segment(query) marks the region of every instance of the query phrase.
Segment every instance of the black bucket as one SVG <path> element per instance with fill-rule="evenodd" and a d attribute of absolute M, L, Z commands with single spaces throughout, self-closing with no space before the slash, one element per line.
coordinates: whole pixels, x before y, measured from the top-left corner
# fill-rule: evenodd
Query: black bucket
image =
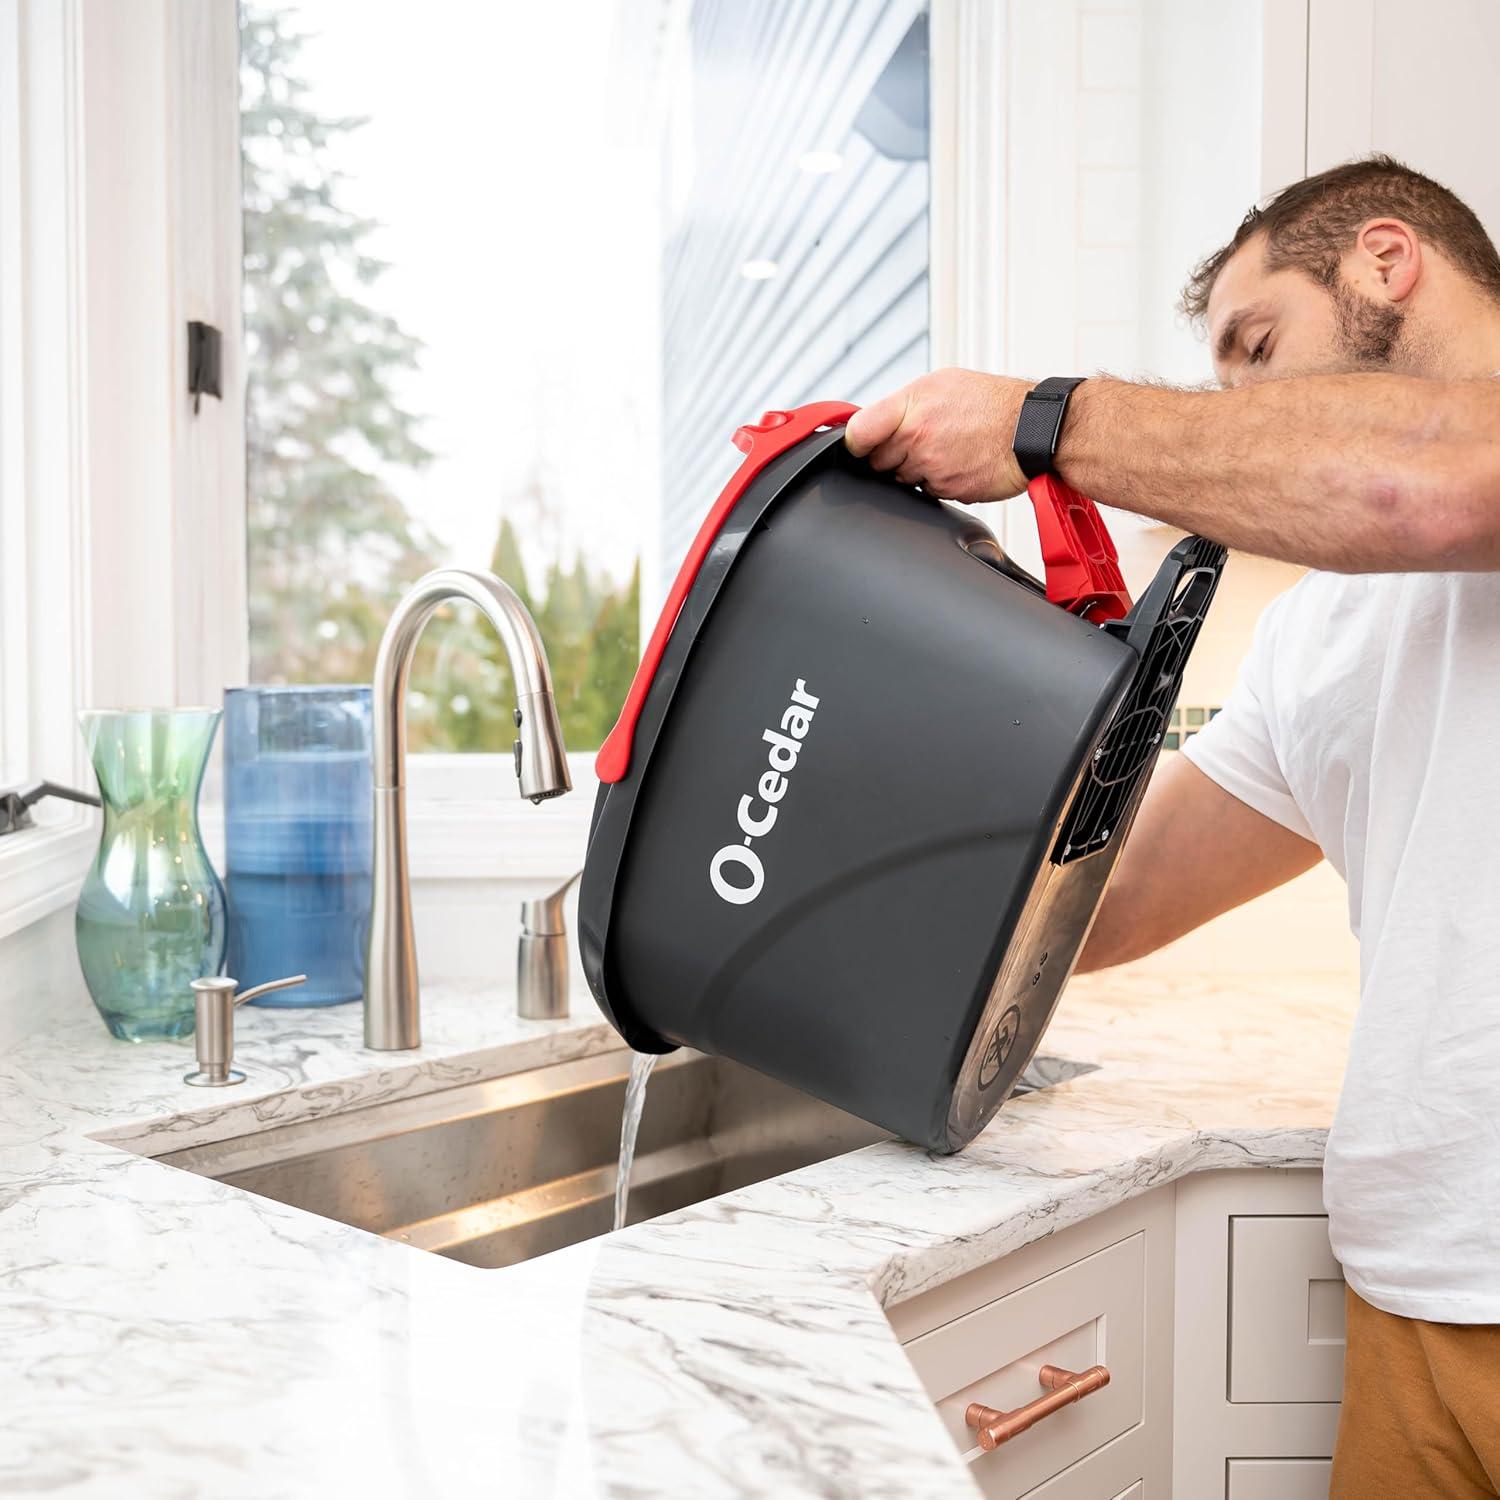
<path fill-rule="evenodd" d="M 1046 585 L 1017 569 L 975 517 L 874 472 L 842 446 L 843 406 L 771 415 L 739 438 L 750 454 L 701 532 L 656 632 L 621 723 L 600 755 L 601 782 L 580 896 L 580 940 L 585 969 L 597 1000 L 631 1046 L 656 1053 L 681 1045 L 733 1058 L 939 1152 L 958 1150 L 991 1118 L 1032 1056 L 1080 950 L 1161 742 L 1186 659 L 1218 580 L 1224 550 L 1194 537 L 1175 547 L 1141 602 L 1130 612 L 1107 536 L 1091 504 L 1049 479 L 1033 484 L 1049 571 Z"/>

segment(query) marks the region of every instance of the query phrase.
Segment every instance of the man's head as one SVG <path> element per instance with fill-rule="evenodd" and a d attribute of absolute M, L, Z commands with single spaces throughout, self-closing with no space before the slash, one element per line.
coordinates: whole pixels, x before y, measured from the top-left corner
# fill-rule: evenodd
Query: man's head
<path fill-rule="evenodd" d="M 1292 185 L 1246 215 L 1231 241 L 1196 267 L 1182 296 L 1184 310 L 1207 325 L 1216 374 L 1228 386 L 1291 375 L 1346 370 L 1395 369 L 1415 373 L 1440 373 L 1449 350 L 1444 346 L 1466 326 L 1460 309 L 1477 301 L 1500 317 L 1500 256 L 1475 214 L 1448 189 L 1384 155 L 1347 163 Z"/>

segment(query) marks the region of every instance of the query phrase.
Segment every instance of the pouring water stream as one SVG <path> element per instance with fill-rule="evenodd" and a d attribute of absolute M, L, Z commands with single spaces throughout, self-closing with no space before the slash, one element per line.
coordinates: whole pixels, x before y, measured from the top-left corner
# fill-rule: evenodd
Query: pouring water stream
<path fill-rule="evenodd" d="M 620 1230 L 626 1223 L 631 1175 L 638 1133 L 648 1081 L 659 1054 L 635 1052 L 632 1057 L 623 1111 L 619 1158 L 614 1198 L 614 1230 Z"/>

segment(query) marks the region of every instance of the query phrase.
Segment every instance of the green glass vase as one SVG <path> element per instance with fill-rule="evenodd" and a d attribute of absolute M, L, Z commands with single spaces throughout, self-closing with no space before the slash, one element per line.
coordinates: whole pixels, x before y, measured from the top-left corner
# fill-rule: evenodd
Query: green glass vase
<path fill-rule="evenodd" d="M 104 807 L 100 846 L 81 890 L 74 924 L 82 971 L 95 1004 L 112 1034 L 129 1042 L 190 1035 L 194 1026 L 193 979 L 220 973 L 227 930 L 225 892 L 204 850 L 198 820 L 198 795 L 221 712 L 205 709 L 84 711 L 79 720 L 98 779 Z"/>

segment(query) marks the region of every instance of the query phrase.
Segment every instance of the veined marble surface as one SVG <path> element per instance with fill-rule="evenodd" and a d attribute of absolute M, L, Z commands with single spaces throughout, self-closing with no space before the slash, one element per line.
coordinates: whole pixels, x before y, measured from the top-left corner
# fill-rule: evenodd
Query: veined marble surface
<path fill-rule="evenodd" d="M 506 985 L 435 986 L 424 998 L 424 1048 L 404 1055 L 363 1050 L 358 1006 L 315 1011 L 240 1010 L 237 1059 L 250 1081 L 222 1092 L 187 1088 L 191 1042 L 133 1047 L 110 1040 L 81 992 L 48 996 L 0 1059 L 0 1494 L 185 1500 L 189 1497 L 530 1497 L 592 1495 L 958 1496 L 975 1492 L 880 1309 L 1149 1189 L 1205 1168 L 1319 1164 L 1339 1085 L 1353 998 L 1342 981 L 1172 981 L 1120 972 L 1074 981 L 1044 1044 L 1049 1053 L 1102 1064 L 1100 1071 L 1010 1103 L 966 1153 L 942 1159 L 901 1143 L 881 1144 L 509 1270 L 480 1271 L 243 1193 L 139 1156 L 593 1052 L 615 1043 L 575 974 L 572 1022 L 519 1022 Z"/>

